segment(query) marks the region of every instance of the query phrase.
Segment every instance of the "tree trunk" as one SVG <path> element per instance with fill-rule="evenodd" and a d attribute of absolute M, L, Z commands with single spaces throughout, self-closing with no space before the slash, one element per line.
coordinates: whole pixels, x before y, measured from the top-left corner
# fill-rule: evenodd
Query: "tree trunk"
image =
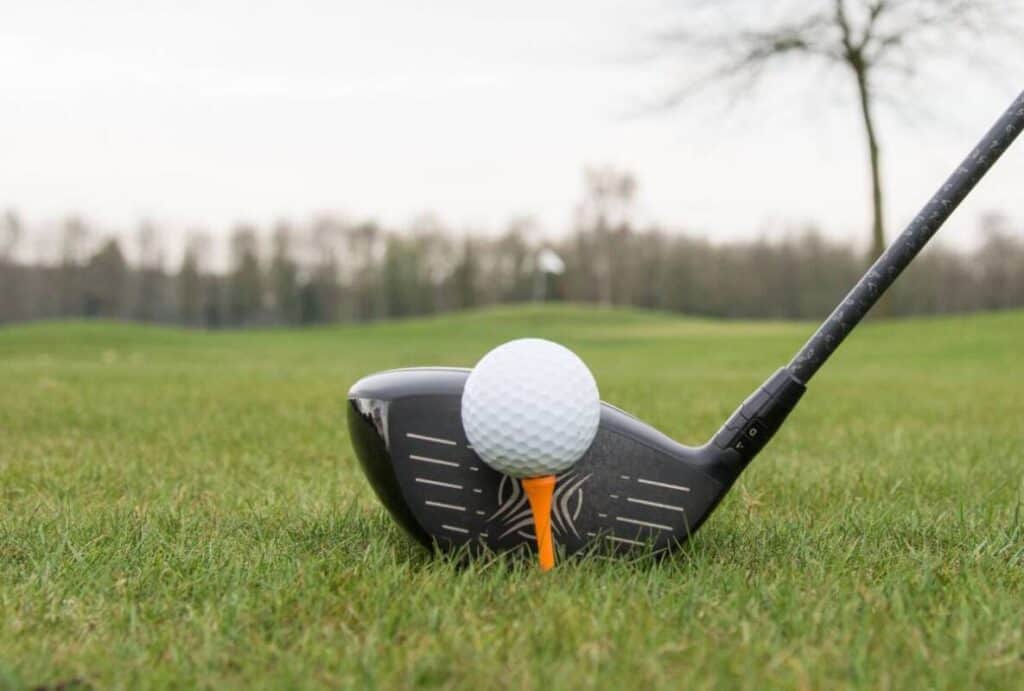
<path fill-rule="evenodd" d="M 881 180 L 881 168 L 879 148 L 871 106 L 871 96 L 867 76 L 867 69 L 862 60 L 856 59 L 851 61 L 851 66 L 855 74 L 858 88 L 860 104 L 868 143 L 872 185 L 872 204 L 873 212 L 872 241 L 870 253 L 871 262 L 884 251 L 886 246 L 885 241 L 883 194 Z"/>

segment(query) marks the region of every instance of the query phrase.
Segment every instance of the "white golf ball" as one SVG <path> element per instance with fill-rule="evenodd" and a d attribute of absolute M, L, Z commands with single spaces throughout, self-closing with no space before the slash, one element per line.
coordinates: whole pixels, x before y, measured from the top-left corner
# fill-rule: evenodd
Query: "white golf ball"
<path fill-rule="evenodd" d="M 594 377 L 580 358 L 567 348 L 547 340 L 530 338 L 510 341 L 490 351 L 479 361 L 466 382 L 462 398 L 461 413 L 465 434 L 478 456 L 497 471 L 515 477 L 535 477 L 560 473 L 574 464 L 588 449 L 596 434 L 600 416 L 600 397 Z"/>

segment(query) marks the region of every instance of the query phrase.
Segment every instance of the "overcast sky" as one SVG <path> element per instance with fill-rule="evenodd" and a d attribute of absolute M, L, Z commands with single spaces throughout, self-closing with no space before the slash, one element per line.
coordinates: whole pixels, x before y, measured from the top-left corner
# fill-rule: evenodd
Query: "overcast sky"
<path fill-rule="evenodd" d="M 781 233 L 786 226 L 815 221 L 833 235 L 867 239 L 867 172 L 857 112 L 842 108 L 840 80 L 820 107 L 799 80 L 775 82 L 774 94 L 749 103 L 731 117 L 699 100 L 668 114 L 635 115 L 671 81 L 664 64 L 636 60 L 654 31 L 671 23 L 665 0 L 583 0 L 501 3 L 455 0 L 432 2 L 175 2 L 37 0 L 5 3 L 0 14 L 0 207 L 15 207 L 32 224 L 79 212 L 92 222 L 124 230 L 145 216 L 178 230 L 196 224 L 220 232 L 239 219 L 266 224 L 281 216 L 302 220 L 319 211 L 333 211 L 399 225 L 428 210 L 458 228 L 474 226 L 495 231 L 513 215 L 533 214 L 551 235 L 566 229 L 581 193 L 581 170 L 587 164 L 612 164 L 634 172 L 639 180 L 638 216 L 724 239 Z M 927 106 L 939 121 L 882 116 L 891 223 L 904 223 L 1014 96 L 980 79 L 931 84 Z M 994 172 L 946 232 L 955 241 L 966 241 L 981 212 L 998 208 L 1024 219 L 1024 151 L 1016 149 Z"/>

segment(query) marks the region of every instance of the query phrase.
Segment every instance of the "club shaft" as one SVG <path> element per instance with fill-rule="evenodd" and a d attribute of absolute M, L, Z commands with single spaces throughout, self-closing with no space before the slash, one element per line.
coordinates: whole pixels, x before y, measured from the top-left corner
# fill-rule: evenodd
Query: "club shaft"
<path fill-rule="evenodd" d="M 929 241 L 1024 128 L 1024 91 L 1009 108 L 900 235 L 883 253 L 790 362 L 789 371 L 801 382 L 806 384 Z"/>

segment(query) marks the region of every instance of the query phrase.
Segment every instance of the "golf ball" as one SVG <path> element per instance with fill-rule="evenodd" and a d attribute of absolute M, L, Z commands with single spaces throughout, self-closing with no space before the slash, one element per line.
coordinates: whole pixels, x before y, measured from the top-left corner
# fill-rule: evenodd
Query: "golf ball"
<path fill-rule="evenodd" d="M 497 471 L 515 477 L 535 477 L 560 473 L 569 468 L 587 451 L 596 434 L 600 416 L 600 397 L 594 377 L 580 358 L 567 348 L 547 340 L 530 338 L 510 341 L 490 351 L 479 361 L 466 382 L 462 398 L 461 413 L 465 433 L 478 456 Z"/>

